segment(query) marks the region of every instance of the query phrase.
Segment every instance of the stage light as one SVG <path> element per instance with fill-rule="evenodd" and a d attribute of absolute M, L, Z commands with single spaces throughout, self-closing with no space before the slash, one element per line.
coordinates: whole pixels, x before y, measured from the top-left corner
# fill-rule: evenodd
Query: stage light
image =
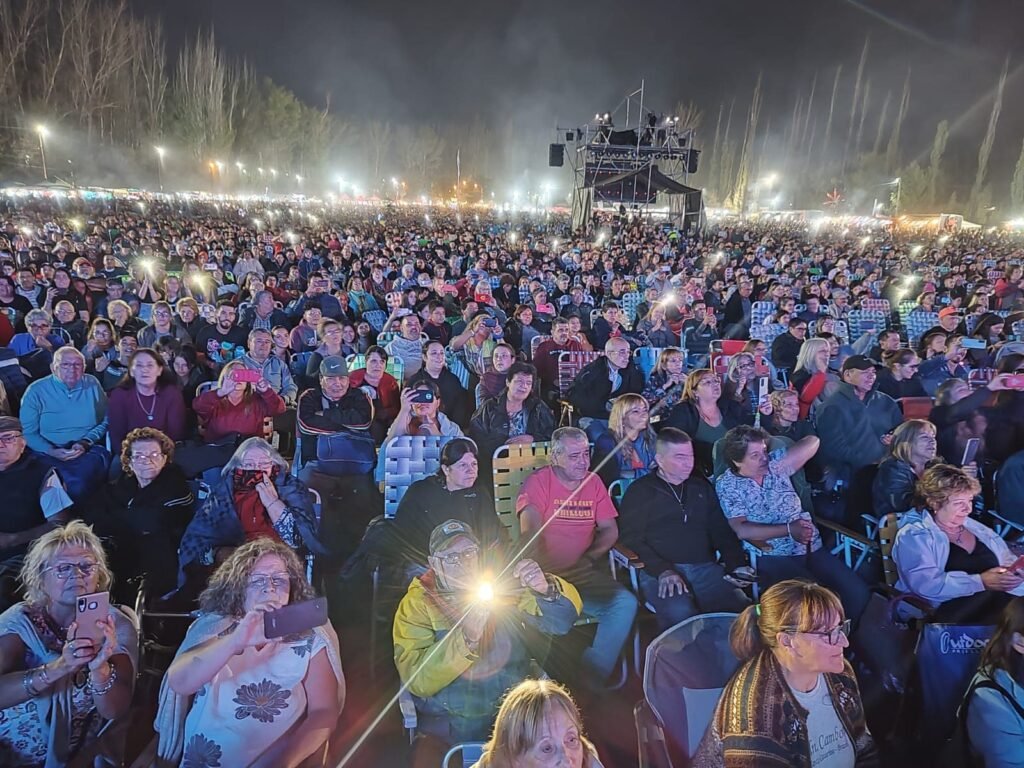
<path fill-rule="evenodd" d="M 261 227 L 262 223 L 260 219 L 257 218 L 252 220 L 254 225 L 257 229 Z"/>

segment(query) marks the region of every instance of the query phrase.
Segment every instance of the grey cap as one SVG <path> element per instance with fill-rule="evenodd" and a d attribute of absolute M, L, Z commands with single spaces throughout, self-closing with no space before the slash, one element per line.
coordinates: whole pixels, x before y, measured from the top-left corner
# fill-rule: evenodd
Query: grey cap
<path fill-rule="evenodd" d="M 319 368 L 319 372 L 321 376 L 330 377 L 337 377 L 348 376 L 349 373 L 345 359 L 337 355 L 332 355 L 323 359 Z"/>
<path fill-rule="evenodd" d="M 471 527 L 461 520 L 450 519 L 432 529 L 429 541 L 429 553 L 433 555 L 442 550 L 452 541 L 460 536 L 469 539 L 479 547 L 479 541 Z"/>

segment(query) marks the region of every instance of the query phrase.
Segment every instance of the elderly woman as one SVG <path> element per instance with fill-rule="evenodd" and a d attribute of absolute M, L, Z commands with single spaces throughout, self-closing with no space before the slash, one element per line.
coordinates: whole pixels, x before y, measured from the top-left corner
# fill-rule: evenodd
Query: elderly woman
<path fill-rule="evenodd" d="M 874 514 L 880 518 L 892 512 L 901 513 L 913 508 L 915 499 L 915 486 L 927 467 L 936 460 L 936 426 L 927 420 L 912 419 L 900 424 L 896 429 L 888 449 L 888 455 L 880 464 L 873 482 L 872 493 Z"/>
<path fill-rule="evenodd" d="M 269 640 L 264 636 L 264 614 L 315 597 L 304 577 L 301 562 L 288 547 L 273 539 L 259 538 L 240 547 L 217 569 L 200 598 L 201 616 L 191 626 L 163 682 L 155 728 L 159 735 L 157 758 L 161 764 L 191 766 L 297 766 L 323 752 L 345 703 L 345 684 L 337 637 L 329 623 L 295 634 Z"/>
<path fill-rule="evenodd" d="M 115 605 L 87 636 L 75 620 L 78 597 L 110 588 L 111 576 L 100 540 L 85 523 L 75 521 L 50 531 L 36 540 L 26 556 L 20 577 L 25 585 L 25 601 L 8 609 L 0 617 L 0 765 L 54 768 L 85 760 L 106 722 L 128 715 L 136 673 L 138 638 L 133 620 Z"/>
<path fill-rule="evenodd" d="M 471 419 L 469 434 L 481 448 L 488 470 L 490 469 L 490 458 L 497 447 L 504 444 L 542 442 L 549 440 L 556 425 L 554 414 L 536 393 L 537 377 L 535 366 L 527 363 L 513 363 L 506 369 L 504 390 L 496 397 L 483 402 Z"/>
<path fill-rule="evenodd" d="M 822 583 L 839 594 L 848 615 L 854 622 L 858 621 L 870 598 L 868 586 L 858 575 L 822 546 L 820 533 L 802 504 L 791 479 L 817 452 L 820 442 L 816 436 L 807 436 L 786 449 L 769 452 L 769 436 L 765 431 L 747 426 L 741 426 L 729 431 L 722 443 L 721 452 L 729 468 L 718 477 L 715 484 L 721 507 L 730 525 L 752 555 L 757 555 L 758 579 L 762 590 L 785 579 L 802 578 Z"/>
<path fill-rule="evenodd" d="M 140 574 L 145 577 L 146 591 L 158 597 L 174 590 L 178 546 L 193 513 L 194 499 L 183 470 L 174 462 L 175 444 L 165 433 L 149 426 L 132 430 L 123 441 L 120 456 L 121 475 L 113 482 L 102 486 L 85 508 L 87 519 L 94 524 L 98 534 L 113 542 L 112 568 L 121 586 Z"/>
<path fill-rule="evenodd" d="M 283 542 L 293 549 L 303 548 L 318 554 L 326 553 L 318 538 L 318 523 L 315 515 L 312 496 L 304 484 L 289 473 L 287 463 L 268 442 L 261 438 L 253 437 L 242 442 L 222 471 L 220 481 L 216 483 L 185 531 L 179 550 L 179 584 L 183 583 L 186 567 L 194 563 L 211 564 L 217 555 L 222 560 L 232 549 L 254 538 L 267 537 Z"/>
<path fill-rule="evenodd" d="M 837 389 L 841 382 L 838 376 L 830 370 L 830 361 L 831 349 L 829 340 L 820 338 L 807 339 L 801 347 L 791 379 L 792 386 L 798 391 L 800 406 L 800 418 L 805 419 L 810 415 L 812 408 L 820 404 Z"/>
<path fill-rule="evenodd" d="M 837 596 L 823 586 L 800 580 L 786 580 L 765 590 L 758 604 L 744 608 L 729 632 L 733 652 L 742 664 L 724 689 L 693 763 L 706 768 L 739 768 L 756 765 L 812 766 L 812 746 L 816 753 L 822 744 L 828 744 L 833 754 L 830 765 L 867 766 L 878 764 L 874 742 L 866 724 L 864 708 L 854 672 L 843 656 L 849 643 L 850 623 Z"/>
<path fill-rule="evenodd" d="M 662 351 L 642 393 L 644 397 L 649 403 L 652 413 L 670 409 L 679 402 L 686 381 L 685 366 L 685 358 L 683 352 L 677 348 L 669 347 Z"/>
<path fill-rule="evenodd" d="M 675 427 L 687 433 L 693 439 L 695 458 L 695 469 L 707 477 L 711 477 L 713 468 L 712 452 L 714 444 L 732 428 L 744 424 L 753 424 L 752 414 L 737 402 L 722 395 L 722 385 L 719 376 L 709 369 L 698 369 L 687 376 L 681 400 L 668 414 L 662 425 Z"/>
<path fill-rule="evenodd" d="M 556 682 L 549 680 L 526 680 L 507 693 L 496 718 L 491 738 L 485 746 L 482 758 L 473 768 L 525 768 L 529 766 L 564 766 L 568 768 L 601 768 L 596 749 L 584 736 L 582 718 L 576 705 L 568 691 Z"/>
<path fill-rule="evenodd" d="M 193 400 L 192 407 L 199 418 L 206 443 L 216 443 L 232 435 L 251 437 L 263 435 L 265 417 L 280 416 L 286 409 L 285 401 L 262 376 L 254 385 L 240 378 L 251 373 L 242 361 L 235 360 L 225 364 L 220 374 L 217 388 L 204 392 Z"/>
<path fill-rule="evenodd" d="M 47 455 L 65 482 L 69 495 L 77 501 L 88 495 L 105 477 L 110 456 L 102 446 L 107 430 L 107 397 L 97 379 L 85 373 L 85 360 L 81 353 L 72 347 L 61 347 L 54 356 L 51 375 L 34 382 L 27 388 L 22 399 L 20 416 L 24 429 L 24 437 L 29 447 L 38 452 Z"/>
<path fill-rule="evenodd" d="M 113 324 L 119 336 L 131 335 L 137 337 L 140 331 L 145 330 L 146 324 L 133 315 L 130 305 L 125 301 L 117 299 L 107 303 L 107 315 Z"/>
<path fill-rule="evenodd" d="M 608 429 L 596 439 L 594 449 L 594 463 L 598 468 L 598 473 L 607 486 L 617 479 L 631 480 L 644 476 L 657 467 L 654 462 L 655 448 L 655 435 L 650 426 L 650 415 L 648 403 L 640 394 L 624 394 L 615 399 L 610 412 Z"/>
<path fill-rule="evenodd" d="M 666 316 L 666 306 L 660 302 L 652 306 L 647 316 L 637 325 L 637 333 L 641 339 L 645 341 L 646 345 L 657 348 L 662 348 L 678 346 L 681 338 L 670 328 Z"/>
<path fill-rule="evenodd" d="M 176 442 L 186 437 L 187 418 L 183 397 L 174 373 L 159 354 L 148 348 L 140 348 L 133 353 L 129 361 L 128 372 L 121 384 L 109 393 L 108 417 L 110 441 L 114 451 L 119 451 L 122 441 L 131 430 L 141 427 L 149 427 L 163 432 Z"/>
<path fill-rule="evenodd" d="M 1020 574 L 1008 569 L 1016 559 L 1001 537 L 987 526 L 970 518 L 974 497 L 981 491 L 978 481 L 962 469 L 944 464 L 938 464 L 925 470 L 917 484 L 917 492 L 925 507 L 902 516 L 891 554 L 899 575 L 897 588 L 922 598 L 936 607 L 930 620 L 946 623 L 992 623 L 1013 595 L 1024 595 L 1024 580 Z"/>
<path fill-rule="evenodd" d="M 53 325 L 50 314 L 46 310 L 32 309 L 25 317 L 27 332 L 15 334 L 7 345 L 20 359 L 21 364 L 34 379 L 46 375 L 46 370 L 52 362 L 54 352 L 66 343 L 63 337 L 52 330 Z"/>

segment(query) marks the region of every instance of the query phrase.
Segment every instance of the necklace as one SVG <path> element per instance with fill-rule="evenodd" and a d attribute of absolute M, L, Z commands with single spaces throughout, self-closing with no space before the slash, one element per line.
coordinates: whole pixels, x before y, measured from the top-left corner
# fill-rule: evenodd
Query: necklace
<path fill-rule="evenodd" d="M 953 543 L 960 545 L 965 528 L 962 524 L 956 530 L 956 535 L 953 539 L 953 533 L 946 527 L 937 523 L 938 527 L 952 539 Z"/>
<path fill-rule="evenodd" d="M 682 488 L 679 489 L 681 490 L 677 493 L 673 484 L 663 477 L 659 471 L 658 475 L 666 484 L 673 496 L 676 500 L 679 507 L 683 512 L 683 521 L 685 524 L 688 520 L 688 512 L 682 507 L 684 506 L 682 502 L 683 492 Z"/>
<path fill-rule="evenodd" d="M 156 392 L 151 396 L 153 399 L 151 406 L 148 411 L 142 401 L 139 391 L 136 388 L 136 394 L 140 407 L 145 414 L 148 421 L 154 421 L 154 416 L 156 404 Z"/>

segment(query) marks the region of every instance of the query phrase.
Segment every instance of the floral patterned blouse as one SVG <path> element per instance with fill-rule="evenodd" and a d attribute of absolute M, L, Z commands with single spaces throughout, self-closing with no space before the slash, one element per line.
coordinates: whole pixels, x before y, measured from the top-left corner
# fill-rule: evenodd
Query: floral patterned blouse
<path fill-rule="evenodd" d="M 226 768 L 249 765 L 289 731 L 305 715 L 307 703 L 303 682 L 311 659 L 327 646 L 320 636 L 311 631 L 269 643 L 261 649 L 250 647 L 232 658 L 216 676 L 196 693 L 185 723 L 184 751 L 181 768 Z M 222 634 L 234 630 L 233 623 Z"/>

